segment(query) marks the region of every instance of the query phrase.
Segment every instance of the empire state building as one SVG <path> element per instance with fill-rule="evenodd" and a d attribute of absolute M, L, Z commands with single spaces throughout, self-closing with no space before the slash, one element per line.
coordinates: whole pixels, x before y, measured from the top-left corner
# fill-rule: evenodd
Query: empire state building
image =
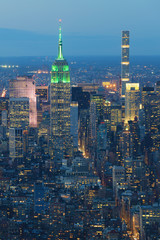
<path fill-rule="evenodd" d="M 51 139 L 50 150 L 51 156 L 56 160 L 64 158 L 70 158 L 71 156 L 71 146 L 70 123 L 70 100 L 71 96 L 70 91 L 70 78 L 69 67 L 67 61 L 64 59 L 62 51 L 62 45 L 61 24 L 59 27 L 59 37 L 58 52 L 58 56 L 56 60 L 54 62 L 52 66 L 51 74 L 50 95 L 50 102 L 51 106 L 50 115 L 50 141 Z"/>

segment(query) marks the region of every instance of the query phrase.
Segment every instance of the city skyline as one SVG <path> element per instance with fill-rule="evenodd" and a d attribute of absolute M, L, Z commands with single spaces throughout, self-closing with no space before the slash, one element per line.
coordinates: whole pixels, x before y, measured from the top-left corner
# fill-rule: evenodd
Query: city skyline
<path fill-rule="evenodd" d="M 150 14 L 156 5 L 157 0 L 151 4 L 149 0 L 145 0 L 130 2 L 126 0 L 102 0 L 97 3 L 91 0 L 78 2 L 71 0 L 52 1 L 34 0 L 23 1 L 17 0 L 9 5 L 10 0 L 3 4 L 0 10 L 0 131 L 0 240 L 45 239 L 62 240 L 66 239 L 81 240 L 160 240 L 160 91 L 159 40 L 157 28 L 153 23 L 157 18 L 158 8 L 154 11 L 154 17 Z M 140 56 L 142 53 L 156 55 L 151 57 L 133 56 L 137 52 Z M 2 57 L 13 53 L 20 57 Z M 145 12 L 142 23 L 142 6 Z M 136 39 L 142 38 L 141 46 Z M 58 35 L 58 21 L 59 17 L 59 38 Z M 1 24 L 5 27 L 2 32 Z M 33 52 L 36 56 L 30 56 Z M 158 45 L 154 44 L 156 40 Z"/>

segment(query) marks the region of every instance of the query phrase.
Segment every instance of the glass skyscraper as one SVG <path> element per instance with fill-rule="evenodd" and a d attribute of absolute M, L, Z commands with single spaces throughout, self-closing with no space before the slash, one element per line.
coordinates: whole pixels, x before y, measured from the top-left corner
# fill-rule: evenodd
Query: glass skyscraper
<path fill-rule="evenodd" d="M 71 98 L 70 89 L 70 78 L 69 67 L 67 61 L 64 59 L 62 51 L 62 46 L 61 25 L 59 28 L 59 37 L 58 52 L 58 56 L 56 60 L 54 62 L 52 66 L 51 74 L 50 97 L 51 108 L 50 115 L 50 133 L 51 139 L 50 150 L 51 156 L 55 159 L 70 158 L 71 154 L 71 149 L 70 126 L 70 96 Z"/>
<path fill-rule="evenodd" d="M 129 81 L 129 31 L 122 31 L 122 51 L 121 68 L 121 96 L 124 97 L 125 97 L 126 83 L 130 82 Z"/>

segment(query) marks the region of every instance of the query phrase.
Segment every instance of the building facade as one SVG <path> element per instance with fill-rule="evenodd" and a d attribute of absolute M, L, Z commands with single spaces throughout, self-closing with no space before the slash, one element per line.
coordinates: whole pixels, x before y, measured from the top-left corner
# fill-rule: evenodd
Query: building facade
<path fill-rule="evenodd" d="M 125 84 L 129 82 L 129 46 L 130 48 L 129 43 L 129 31 L 122 31 L 122 51 L 121 68 L 121 96 L 124 97 L 125 97 L 126 86 L 127 85 Z"/>
<path fill-rule="evenodd" d="M 32 77 L 29 77 L 25 76 L 23 77 L 18 77 L 15 79 L 10 80 L 9 87 L 10 94 L 10 98 L 21 98 L 26 97 L 24 98 L 29 98 L 29 126 L 32 127 L 37 127 L 37 107 L 35 89 L 35 83 Z"/>
<path fill-rule="evenodd" d="M 71 119 L 71 134 L 73 138 L 73 146 L 77 148 L 78 150 L 78 102 L 73 102 L 72 100 L 71 105 L 71 115 L 70 113 Z"/>
<path fill-rule="evenodd" d="M 70 91 L 70 78 L 69 67 L 67 62 L 64 58 L 62 52 L 62 44 L 61 29 L 61 25 L 59 28 L 59 38 L 58 53 L 58 57 L 55 61 L 52 66 L 51 74 L 50 95 L 50 102 L 51 106 L 50 115 L 50 153 L 53 158 L 61 159 L 64 158 L 69 158 L 71 155 L 71 149 L 70 126 L 70 100 L 71 96 Z"/>
<path fill-rule="evenodd" d="M 27 129 L 29 125 L 29 98 L 10 98 L 9 104 L 10 126 L 12 128 L 20 128 Z"/>
<path fill-rule="evenodd" d="M 126 85 L 126 89 L 125 106 L 125 123 L 128 123 L 128 121 L 132 121 L 136 118 L 134 117 L 139 117 L 139 110 L 140 100 L 140 96 L 139 83 L 127 83 Z"/>

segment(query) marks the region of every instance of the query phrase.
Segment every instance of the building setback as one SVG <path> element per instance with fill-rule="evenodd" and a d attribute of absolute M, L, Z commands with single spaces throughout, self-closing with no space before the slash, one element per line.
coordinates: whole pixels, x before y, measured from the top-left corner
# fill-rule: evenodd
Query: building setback
<path fill-rule="evenodd" d="M 58 53 L 58 57 L 55 61 L 52 66 L 51 74 L 50 97 L 50 102 L 51 106 L 50 117 L 50 153 L 52 157 L 57 159 L 68 158 L 71 156 L 71 149 L 70 126 L 70 100 L 71 96 L 70 91 L 70 78 L 69 67 L 67 61 L 64 59 L 62 51 L 62 46 L 61 25 L 59 28 L 59 38 Z"/>

